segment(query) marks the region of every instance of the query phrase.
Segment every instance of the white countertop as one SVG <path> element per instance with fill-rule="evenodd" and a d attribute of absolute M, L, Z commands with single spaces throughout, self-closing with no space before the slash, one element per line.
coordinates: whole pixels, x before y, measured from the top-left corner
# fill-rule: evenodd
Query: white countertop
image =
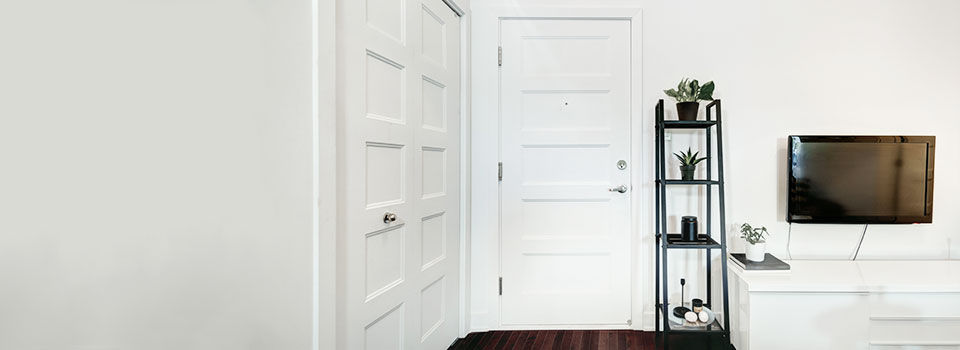
<path fill-rule="evenodd" d="M 728 264 L 730 270 L 746 284 L 748 292 L 812 292 L 855 293 L 877 292 L 946 293 L 960 293 L 960 260 L 906 260 L 902 261 L 884 260 L 869 261 L 785 260 L 791 267 L 791 271 L 744 271 L 733 263 Z"/>

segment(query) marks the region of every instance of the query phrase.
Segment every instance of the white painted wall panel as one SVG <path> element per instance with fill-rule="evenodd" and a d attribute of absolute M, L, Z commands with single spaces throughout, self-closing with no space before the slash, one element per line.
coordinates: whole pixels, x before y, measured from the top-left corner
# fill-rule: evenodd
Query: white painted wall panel
<path fill-rule="evenodd" d="M 313 270 L 313 170 L 311 92 L 312 9 L 310 1 L 81 1 L 0 1 L 0 57 L 0 258 L 0 349 L 310 349 L 312 340 Z"/>

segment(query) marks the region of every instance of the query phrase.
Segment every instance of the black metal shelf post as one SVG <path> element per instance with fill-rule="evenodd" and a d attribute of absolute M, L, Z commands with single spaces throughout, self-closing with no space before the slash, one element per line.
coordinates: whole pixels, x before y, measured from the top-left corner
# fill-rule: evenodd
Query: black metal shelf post
<path fill-rule="evenodd" d="M 655 159 L 656 186 L 655 197 L 656 252 L 655 287 L 656 308 L 655 317 L 657 337 L 663 341 L 664 349 L 669 349 L 670 333 L 690 333 L 719 334 L 723 339 L 723 343 L 730 348 L 729 317 L 726 234 L 721 113 L 721 100 L 714 100 L 706 106 L 706 121 L 664 121 L 664 102 L 661 98 L 656 106 Z M 719 318 L 712 324 L 702 328 L 679 327 L 672 328 L 669 321 L 670 309 L 669 303 L 668 252 L 673 249 L 703 249 L 706 253 L 706 306 L 716 312 L 712 297 L 712 249 L 721 250 L 721 274 L 723 314 L 722 327 Z M 666 178 L 666 166 L 665 129 L 701 129 L 705 130 L 707 165 L 707 179 L 687 181 Z M 706 207 L 705 234 L 699 234 L 699 242 L 682 242 L 677 234 L 669 234 L 667 230 L 667 187 L 676 185 L 704 186 L 706 190 Z M 713 186 L 717 186 L 719 205 L 719 241 L 714 239 L 712 214 Z M 712 130 L 715 126 L 716 133 L 717 179 L 713 179 Z"/>

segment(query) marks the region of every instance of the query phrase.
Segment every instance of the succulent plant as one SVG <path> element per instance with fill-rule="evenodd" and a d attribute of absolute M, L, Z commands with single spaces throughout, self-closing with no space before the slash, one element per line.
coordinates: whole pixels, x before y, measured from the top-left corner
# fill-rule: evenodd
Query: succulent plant
<path fill-rule="evenodd" d="M 688 146 L 688 150 L 686 152 L 674 153 L 674 154 L 681 163 L 681 166 L 695 166 L 700 162 L 707 159 L 707 157 L 696 158 L 700 152 L 692 153 L 690 148 Z"/>

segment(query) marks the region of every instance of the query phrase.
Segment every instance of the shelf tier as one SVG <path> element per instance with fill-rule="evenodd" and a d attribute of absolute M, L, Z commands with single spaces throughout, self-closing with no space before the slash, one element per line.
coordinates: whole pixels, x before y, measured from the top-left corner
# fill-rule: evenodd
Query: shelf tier
<path fill-rule="evenodd" d="M 704 326 L 691 326 L 677 325 L 669 321 L 669 317 L 663 316 L 662 308 L 658 304 L 657 311 L 660 315 L 662 320 L 669 324 L 669 327 L 664 329 L 665 332 L 688 333 L 709 333 L 722 334 L 726 333 L 719 322 L 719 318 L 715 319 L 711 324 Z M 668 303 L 668 305 L 668 311 L 670 308 Z"/>
<path fill-rule="evenodd" d="M 722 182 L 714 180 L 674 180 L 676 179 L 670 180 L 662 180 L 666 185 L 718 185 Z M 659 184 L 661 180 L 656 180 L 656 183 Z"/>
<path fill-rule="evenodd" d="M 706 129 L 713 126 L 717 124 L 717 121 L 711 120 L 712 121 L 701 120 L 691 121 L 669 120 L 664 120 L 662 126 L 667 129 Z"/>
<path fill-rule="evenodd" d="M 681 238 L 681 234 L 667 234 L 666 247 L 669 249 L 718 249 L 723 247 L 711 237 L 704 234 L 698 234 L 698 241 L 683 241 Z"/>

